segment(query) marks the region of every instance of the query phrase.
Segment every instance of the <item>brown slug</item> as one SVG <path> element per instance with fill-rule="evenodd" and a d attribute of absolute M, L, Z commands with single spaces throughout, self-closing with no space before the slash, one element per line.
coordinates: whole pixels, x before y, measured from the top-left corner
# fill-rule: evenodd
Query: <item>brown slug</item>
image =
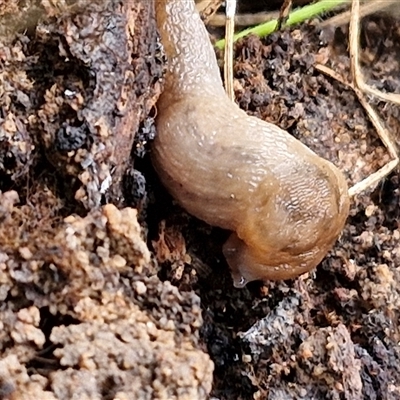
<path fill-rule="evenodd" d="M 343 174 L 331 163 L 321 158 L 296 139 L 277 126 L 248 115 L 226 96 L 215 54 L 204 25 L 195 9 L 194 0 L 155 0 L 157 24 L 168 61 L 164 90 L 158 102 L 157 135 L 152 146 L 152 162 L 162 182 L 172 195 L 188 212 L 212 225 L 233 231 L 223 248 L 223 252 L 231 269 L 235 287 L 242 287 L 252 280 L 277 280 L 293 278 L 316 267 L 332 247 L 344 226 L 349 210 L 348 188 Z"/>

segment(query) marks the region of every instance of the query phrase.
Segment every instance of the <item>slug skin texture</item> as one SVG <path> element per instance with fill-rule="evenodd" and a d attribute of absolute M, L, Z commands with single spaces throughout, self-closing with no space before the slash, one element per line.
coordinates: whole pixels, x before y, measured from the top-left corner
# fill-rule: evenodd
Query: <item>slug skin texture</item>
<path fill-rule="evenodd" d="M 348 188 L 344 176 L 333 164 L 317 155 L 299 141 L 275 125 L 248 115 L 227 97 L 224 90 L 214 51 L 205 28 L 191 0 L 155 0 L 157 24 L 168 61 L 164 90 L 158 102 L 157 135 L 152 146 L 152 162 L 162 182 L 172 195 L 188 212 L 212 225 L 218 226 L 233 232 L 223 247 L 223 252 L 230 267 L 235 287 L 242 287 L 252 280 L 277 280 L 293 278 L 317 266 L 333 246 L 344 226 L 349 210 Z"/>

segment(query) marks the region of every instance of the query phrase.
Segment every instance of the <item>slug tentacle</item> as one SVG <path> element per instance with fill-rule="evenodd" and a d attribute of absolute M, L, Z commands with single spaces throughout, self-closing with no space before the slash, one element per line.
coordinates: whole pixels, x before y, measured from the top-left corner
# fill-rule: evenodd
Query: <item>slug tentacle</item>
<path fill-rule="evenodd" d="M 206 30 L 197 13 L 192 0 L 156 0 L 157 22 L 168 60 L 165 89 L 158 102 L 157 135 L 152 148 L 152 160 L 162 182 L 174 197 L 188 212 L 209 223 L 234 232 L 223 247 L 223 252 L 231 269 L 235 287 L 242 287 L 252 280 L 286 279 L 295 277 L 313 268 L 323 259 L 338 237 L 345 223 L 349 209 L 348 189 L 343 174 L 331 163 L 321 158 L 285 131 L 274 125 L 249 116 L 227 97 L 223 88 L 217 61 Z"/>

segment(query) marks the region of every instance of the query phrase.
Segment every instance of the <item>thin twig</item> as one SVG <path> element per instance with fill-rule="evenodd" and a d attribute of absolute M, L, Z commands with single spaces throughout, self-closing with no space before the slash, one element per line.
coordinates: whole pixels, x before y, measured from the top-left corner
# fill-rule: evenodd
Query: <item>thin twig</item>
<path fill-rule="evenodd" d="M 288 19 L 289 14 L 292 8 L 292 0 L 284 0 L 282 5 L 280 9 L 278 21 L 276 28 L 276 30 L 281 30 L 282 26 L 284 26 L 286 23 Z"/>
<path fill-rule="evenodd" d="M 233 74 L 233 48 L 234 26 L 234 21 L 236 10 L 236 0 L 226 0 L 226 24 L 225 41 L 224 64 L 224 73 L 225 89 L 230 99 L 234 102 Z"/>
<path fill-rule="evenodd" d="M 361 19 L 367 16 L 375 13 L 380 11 L 384 11 L 394 4 L 399 2 L 396 0 L 388 0 L 384 1 L 380 0 L 369 0 L 368 2 L 360 6 L 359 16 Z M 341 26 L 349 23 L 351 15 L 351 10 L 346 10 L 334 16 L 323 21 L 319 25 L 319 27 L 324 28 L 328 26 L 340 27 Z"/>
<path fill-rule="evenodd" d="M 352 5 L 349 32 L 349 45 L 351 78 L 351 82 L 347 82 L 339 74 L 328 67 L 320 64 L 314 65 L 318 70 L 347 86 L 353 90 L 368 116 L 376 131 L 379 137 L 387 149 L 392 160 L 377 171 L 368 176 L 368 177 L 349 188 L 349 195 L 352 197 L 376 185 L 398 166 L 399 160 L 397 149 L 394 141 L 375 110 L 367 100 L 364 93 L 366 85 L 360 69 L 359 60 L 359 31 L 360 11 L 359 0 L 353 0 Z M 378 97 L 383 98 L 383 96 Z"/>
<path fill-rule="evenodd" d="M 364 92 L 371 93 L 365 89 L 369 86 L 365 84 L 359 63 L 359 33 L 360 9 L 359 0 L 353 0 L 352 5 L 349 32 L 349 40 L 350 66 L 353 90 L 367 113 L 381 140 L 386 147 L 392 159 L 389 163 L 362 181 L 358 183 L 349 189 L 349 194 L 353 196 L 375 185 L 389 174 L 398 165 L 399 160 L 395 143 L 387 129 L 385 127 L 375 110 L 366 99 Z"/>
<path fill-rule="evenodd" d="M 272 12 L 249 13 L 237 14 L 235 16 L 235 26 L 238 27 L 238 26 L 245 27 L 252 26 L 264 23 L 271 20 L 279 18 L 279 12 L 274 11 Z M 215 27 L 221 27 L 225 26 L 226 19 L 226 15 L 223 13 L 217 13 L 209 20 L 208 24 Z"/>
<path fill-rule="evenodd" d="M 377 97 L 385 101 L 392 102 L 400 105 L 400 95 L 391 93 L 384 93 L 366 84 L 361 71 L 359 60 L 359 33 L 360 9 L 359 0 L 355 1 L 353 0 L 352 12 L 350 20 L 349 41 L 350 55 L 353 59 L 351 63 L 351 70 L 354 86 L 358 88 L 363 92 Z"/>
<path fill-rule="evenodd" d="M 197 9 L 200 14 L 202 19 L 205 24 L 208 24 L 210 20 L 214 17 L 215 14 L 221 6 L 223 2 L 223 0 L 204 0 L 197 3 L 196 6 Z"/>
<path fill-rule="evenodd" d="M 317 2 L 295 10 L 289 14 L 289 17 L 284 26 L 290 26 L 304 21 L 317 16 L 333 9 L 348 2 L 350 0 L 321 0 Z M 250 34 L 254 34 L 262 37 L 274 32 L 277 26 L 278 22 L 277 20 L 272 20 L 258 26 L 241 31 L 234 36 L 234 41 L 235 41 Z M 224 48 L 225 44 L 225 40 L 220 40 L 216 42 L 215 46 L 220 49 Z"/>

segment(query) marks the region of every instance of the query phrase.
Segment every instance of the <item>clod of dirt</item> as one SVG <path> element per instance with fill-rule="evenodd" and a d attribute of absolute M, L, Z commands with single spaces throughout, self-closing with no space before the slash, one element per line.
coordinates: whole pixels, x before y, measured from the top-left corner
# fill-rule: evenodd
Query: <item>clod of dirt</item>
<path fill-rule="evenodd" d="M 38 162 L 40 148 L 45 151 L 47 158 L 72 186 L 76 186 L 77 179 L 80 184 L 73 196 L 88 209 L 99 205 L 104 195 L 118 203 L 123 201 L 121 182 L 129 160 L 135 133 L 141 121 L 147 116 L 154 104 L 160 89 L 159 81 L 161 69 L 155 56 L 156 42 L 152 4 L 138 1 L 131 1 L 122 7 L 114 1 L 77 1 L 70 5 L 32 1 L 16 15 L 15 21 L 30 16 L 33 10 L 42 11 L 41 23 L 34 27 L 33 37 L 18 36 L 1 43 L 0 57 L 6 65 L 1 74 L 3 112 L 4 116 L 0 122 L 1 130 L 0 162 L 1 172 L 13 180 L 26 176 L 31 165 Z M 9 16 L 6 8 L 3 21 Z"/>
<path fill-rule="evenodd" d="M 162 283 L 155 275 L 151 265 L 149 252 L 141 237 L 141 229 L 136 220 L 136 210 L 128 208 L 118 210 L 114 205 L 107 205 L 100 210 L 91 211 L 86 218 L 71 215 L 51 229 L 51 219 L 48 225 L 32 231 L 17 229 L 22 221 L 29 229 L 34 214 L 29 206 L 17 206 L 18 197 L 14 191 L 0 195 L 2 225 L 0 231 L 1 255 L 1 291 L 3 299 L 1 341 L 3 360 L 0 364 L 2 391 L 14 398 L 25 397 L 67 399 L 77 396 L 81 399 L 108 398 L 132 398 L 153 399 L 176 398 L 184 399 L 203 398 L 211 391 L 213 364 L 206 353 L 200 350 L 198 331 L 202 323 L 199 297 L 191 293 L 182 294 L 168 282 Z M 37 373 L 34 380 L 28 378 L 25 364 L 30 364 Z M 46 351 L 49 347 L 54 349 L 53 356 Z M 46 327 L 46 336 L 43 331 L 45 323 L 52 325 Z M 13 241 L 6 241 L 11 233 Z"/>

